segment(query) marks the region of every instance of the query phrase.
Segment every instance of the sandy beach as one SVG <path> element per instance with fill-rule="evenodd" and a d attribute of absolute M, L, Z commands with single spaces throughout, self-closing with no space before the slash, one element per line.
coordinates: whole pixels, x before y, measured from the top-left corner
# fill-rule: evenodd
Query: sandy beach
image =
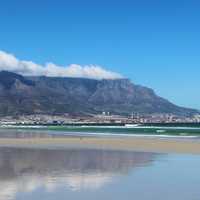
<path fill-rule="evenodd" d="M 0 147 L 6 147 L 29 148 L 50 148 L 54 149 L 59 148 L 79 148 L 98 149 L 121 150 L 141 151 L 145 152 L 168 153 L 184 153 L 200 154 L 200 140 L 190 139 L 184 139 L 164 138 L 166 139 L 160 138 L 146 138 L 134 137 L 130 138 L 130 137 L 126 138 L 126 137 L 121 138 L 113 137 L 110 138 L 106 137 L 86 137 L 88 136 L 80 137 L 74 137 L 68 136 L 70 137 L 58 138 L 0 138 Z"/>

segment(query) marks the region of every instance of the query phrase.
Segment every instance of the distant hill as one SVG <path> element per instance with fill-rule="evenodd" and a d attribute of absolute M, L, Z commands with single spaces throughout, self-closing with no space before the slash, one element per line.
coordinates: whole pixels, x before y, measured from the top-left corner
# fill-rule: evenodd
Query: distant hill
<path fill-rule="evenodd" d="M 57 78 L 40 76 L 42 77 L 25 77 L 11 72 L 1 71 L 0 74 L 0 115 L 3 116 L 8 115 L 31 114 L 61 114 L 65 113 L 82 115 L 95 114 L 100 113 L 104 111 L 109 112 L 114 114 L 129 115 L 133 112 L 136 113 L 146 114 L 159 113 L 169 113 L 179 115 L 191 115 L 198 112 L 198 111 L 177 106 L 162 98 L 156 95 L 152 89 L 134 84 L 127 79 L 105 80 L 98 80 L 79 78 Z"/>

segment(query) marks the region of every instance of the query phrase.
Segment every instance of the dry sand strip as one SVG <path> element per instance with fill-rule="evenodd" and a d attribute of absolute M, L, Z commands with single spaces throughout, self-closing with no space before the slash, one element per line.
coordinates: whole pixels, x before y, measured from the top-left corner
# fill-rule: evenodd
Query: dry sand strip
<path fill-rule="evenodd" d="M 80 148 L 99 149 L 115 150 L 140 151 L 147 152 L 170 153 L 177 153 L 200 154 L 200 140 L 196 140 L 174 139 L 165 139 L 143 138 L 119 138 L 87 137 L 67 137 L 63 138 L 22 138 L 18 139 L 12 138 L 0 138 L 0 147 L 31 148 L 47 148 L 51 149 L 64 148 Z"/>

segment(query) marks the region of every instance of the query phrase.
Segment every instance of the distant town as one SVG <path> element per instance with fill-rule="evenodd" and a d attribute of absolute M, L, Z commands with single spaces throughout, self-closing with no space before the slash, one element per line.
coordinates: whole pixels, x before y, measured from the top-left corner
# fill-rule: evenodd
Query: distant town
<path fill-rule="evenodd" d="M 68 125 L 87 124 L 91 125 L 96 124 L 131 124 L 138 124 L 161 123 L 200 123 L 200 115 L 195 115 L 192 117 L 177 116 L 172 114 L 153 114 L 149 115 L 133 114 L 129 116 L 113 115 L 111 113 L 107 112 L 103 112 L 100 114 L 88 116 L 72 116 L 67 114 L 61 115 L 55 115 L 37 114 L 31 115 L 11 116 L 1 117 L 0 120 L 0 125 Z"/>

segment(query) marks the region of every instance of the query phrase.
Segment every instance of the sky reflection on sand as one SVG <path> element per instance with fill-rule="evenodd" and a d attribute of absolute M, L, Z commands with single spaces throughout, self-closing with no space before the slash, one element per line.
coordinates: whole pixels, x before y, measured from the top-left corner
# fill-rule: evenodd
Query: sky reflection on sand
<path fill-rule="evenodd" d="M 29 194 L 41 189 L 48 193 L 56 193 L 56 191 L 63 187 L 67 190 L 76 191 L 86 190 L 90 191 L 94 190 L 98 190 L 103 187 L 112 182 L 116 179 L 120 179 L 120 176 L 127 175 L 129 171 L 138 166 L 142 166 L 147 165 L 153 161 L 156 155 L 152 153 L 139 153 L 120 151 L 94 150 L 75 149 L 69 150 L 41 150 L 1 148 L 0 151 L 0 199 L 5 200 L 11 200 L 18 199 L 17 196 L 21 194 Z"/>
<path fill-rule="evenodd" d="M 200 181 L 199 171 L 200 167 L 200 155 L 172 154 L 167 154 L 149 153 L 117 150 L 95 149 L 80 149 L 76 148 L 70 149 L 40 149 L 6 148 L 0 147 L 0 200 L 64 200 L 68 199 L 79 200 L 100 200 L 104 199 L 115 200 L 127 200 L 131 199 L 148 200 L 150 199 L 155 200 L 169 200 L 173 199 L 180 200 L 199 200 L 200 193 L 199 189 Z"/>

